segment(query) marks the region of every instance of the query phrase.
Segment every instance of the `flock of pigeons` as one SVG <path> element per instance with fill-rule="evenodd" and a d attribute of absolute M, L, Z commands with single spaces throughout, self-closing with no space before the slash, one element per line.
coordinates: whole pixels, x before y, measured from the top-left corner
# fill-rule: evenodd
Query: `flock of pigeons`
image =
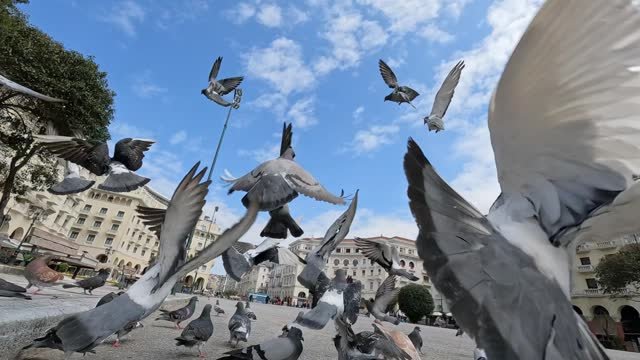
<path fill-rule="evenodd" d="M 607 2 L 572 0 L 547 0 L 531 23 L 510 58 L 490 102 L 488 118 L 501 192 L 486 217 L 455 192 L 437 173 L 416 142 L 410 138 L 404 160 L 410 208 L 419 229 L 417 250 L 437 290 L 444 295 L 461 329 L 472 337 L 487 359 L 608 360 L 608 356 L 582 318 L 573 311 L 570 300 L 570 273 L 576 245 L 585 240 L 609 239 L 640 231 L 635 215 L 639 209 L 640 131 L 636 110 L 640 99 L 640 11 L 633 0 L 611 0 Z M 206 170 L 194 165 L 178 185 L 166 210 L 138 208 L 141 217 L 161 238 L 158 261 L 129 289 L 92 309 L 66 318 L 27 347 L 46 347 L 62 350 L 67 355 L 90 352 L 113 333 L 124 334 L 159 308 L 176 281 L 192 270 L 221 255 L 229 275 L 237 279 L 263 260 L 276 263 L 301 262 L 306 265 L 297 279 L 313 294 L 312 310 L 299 313 L 278 338 L 227 353 L 226 359 L 298 359 L 303 351 L 301 328 L 320 329 L 333 319 L 337 333 L 334 339 L 339 359 L 419 359 L 419 328 L 408 336 L 383 323 L 398 323 L 387 311 L 397 297 L 396 276 L 413 277 L 398 266 L 397 254 L 384 243 L 357 239 L 361 252 L 385 268 L 389 275 L 367 307 L 375 318 L 374 331 L 355 334 L 351 327 L 356 321 L 362 285 L 338 269 L 332 279 L 322 271 L 327 258 L 348 232 L 356 212 L 357 191 L 348 209 L 330 226 L 321 244 L 301 259 L 273 241 L 304 232 L 291 216 L 288 204 L 300 194 L 332 204 L 344 204 L 347 196 L 332 194 L 294 160 L 291 125 L 284 125 L 280 157 L 266 162 L 242 177 L 224 176 L 232 191 L 244 191 L 245 215 L 194 258 L 186 260 L 186 240 L 202 212 L 210 181 L 202 181 Z M 122 140 L 111 158 L 104 144 L 93 145 L 76 138 L 56 138 L 49 135 L 38 139 L 54 154 L 96 173 L 109 175 L 101 187 L 127 192 L 145 182 L 134 174 L 151 142 L 131 139 Z M 429 130 L 443 131 L 443 120 L 464 66 L 461 61 L 452 69 L 437 94 L 431 114 L 424 119 Z M 211 306 L 206 306 L 200 317 L 189 324 L 177 340 L 180 345 L 201 347 L 213 332 L 210 318 Z M 230 343 L 248 342 L 251 332 L 250 311 L 240 302 L 229 323 Z M 379 65 L 384 82 L 394 91 L 384 99 L 408 104 L 419 95 L 413 88 L 399 85 L 394 73 L 382 60 Z M 210 75 L 210 84 L 202 93 L 216 102 L 240 84 L 242 78 L 217 80 L 221 59 L 216 60 Z M 253 224 L 259 211 L 269 211 L 271 220 L 262 232 L 273 238 L 254 248 L 238 241 Z M 194 312 L 195 300 L 184 309 L 163 313 L 159 318 L 179 323 Z M 1 78 L 2 87 L 48 101 L 53 99 Z M 68 183 L 54 191 L 79 191 L 87 186 L 70 173 Z M 59 278 L 45 269 L 37 281 Z"/>

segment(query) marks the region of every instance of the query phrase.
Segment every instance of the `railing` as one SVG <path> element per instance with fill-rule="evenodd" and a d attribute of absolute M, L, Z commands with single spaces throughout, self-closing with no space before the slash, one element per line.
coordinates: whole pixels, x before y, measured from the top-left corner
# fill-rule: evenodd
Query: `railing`
<path fill-rule="evenodd" d="M 593 266 L 591 265 L 578 265 L 577 268 L 579 272 L 593 272 L 594 270 Z"/>
<path fill-rule="evenodd" d="M 618 242 L 616 241 L 600 241 L 602 242 L 597 242 L 594 244 L 596 248 L 602 249 L 611 248 L 615 248 L 618 244 Z"/>

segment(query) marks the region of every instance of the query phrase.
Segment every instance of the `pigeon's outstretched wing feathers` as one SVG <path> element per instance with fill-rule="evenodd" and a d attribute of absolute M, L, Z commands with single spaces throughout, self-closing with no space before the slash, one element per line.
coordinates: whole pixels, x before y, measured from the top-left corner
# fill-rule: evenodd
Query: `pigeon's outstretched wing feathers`
<path fill-rule="evenodd" d="M 354 241 L 357 247 L 358 247 L 365 257 L 376 262 L 380 264 L 386 268 L 391 268 L 393 259 L 391 258 L 390 249 L 388 245 L 376 240 L 365 239 L 356 237 Z"/>
<path fill-rule="evenodd" d="M 461 73 L 465 66 L 464 61 L 459 61 L 451 70 L 443 82 L 435 97 L 431 112 L 432 117 L 434 115 L 440 118 L 444 117 L 453 97 L 455 89 L 458 84 L 461 74 Z"/>
<path fill-rule="evenodd" d="M 76 164 L 88 170 L 92 173 L 99 176 L 106 174 L 110 160 L 108 149 L 108 145 L 104 143 L 93 144 L 85 140 L 77 138 L 63 136 L 49 135 L 35 135 L 34 138 L 46 149 L 58 157 Z"/>
<path fill-rule="evenodd" d="M 44 101 L 51 102 L 67 102 L 64 100 L 45 95 L 17 83 L 1 75 L 0 76 L 0 90 L 6 88 L 19 93 L 37 98 Z"/>
<path fill-rule="evenodd" d="M 222 57 L 218 57 L 214 62 L 210 71 L 209 78 L 209 80 L 210 82 L 215 81 L 218 75 L 222 60 Z"/>
<path fill-rule="evenodd" d="M 392 70 L 384 61 L 380 59 L 379 62 L 379 69 L 382 77 L 385 83 L 391 88 L 395 88 L 398 86 L 398 82 L 396 76 Z"/>
<path fill-rule="evenodd" d="M 144 157 L 144 154 L 154 142 L 150 140 L 128 138 L 124 138 L 117 142 L 115 146 L 113 159 L 121 163 L 131 171 L 136 171 L 142 167 L 142 161 Z"/>
<path fill-rule="evenodd" d="M 225 90 L 220 91 L 220 95 L 225 95 L 236 89 L 242 82 L 244 78 L 242 77 L 231 77 L 233 78 L 228 78 L 220 80 L 219 82 Z"/>

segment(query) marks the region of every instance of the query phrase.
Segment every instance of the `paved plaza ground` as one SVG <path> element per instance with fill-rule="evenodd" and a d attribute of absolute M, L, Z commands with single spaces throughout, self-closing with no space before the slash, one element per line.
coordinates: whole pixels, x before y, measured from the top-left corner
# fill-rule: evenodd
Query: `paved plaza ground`
<path fill-rule="evenodd" d="M 155 314 L 143 321 L 145 327 L 130 334 L 123 342 L 121 348 L 115 349 L 111 347 L 113 340 L 109 339 L 95 349 L 97 354 L 89 354 L 84 358 L 80 355 L 75 355 L 74 358 L 88 360 L 97 359 L 183 359 L 196 358 L 197 350 L 176 347 L 173 339 L 179 335 L 181 330 L 174 329 L 172 323 L 161 321 L 154 321 Z M 423 359 L 462 360 L 471 360 L 474 343 L 467 336 L 455 337 L 455 330 L 423 326 L 422 335 L 425 343 Z M 282 306 L 254 303 L 250 306 L 259 319 L 253 323 L 253 330 L 249 344 L 255 344 L 278 335 L 282 326 L 294 319 L 300 309 Z M 322 330 L 317 331 L 304 329 L 304 351 L 300 359 L 317 360 L 337 359 L 337 355 L 331 339 L 334 335 L 334 323 L 330 323 Z M 214 321 L 214 335 L 206 345 L 207 359 L 216 359 L 232 348 L 227 344 L 228 336 L 227 324 L 235 309 L 235 301 L 220 300 L 221 307 L 225 309 L 226 314 L 212 317 Z M 63 360 L 62 352 L 49 350 L 38 350 L 23 354 L 21 359 L 40 360 Z M 371 319 L 361 315 L 354 327 L 354 331 L 372 330 Z M 612 360 L 640 359 L 640 354 L 617 352 L 611 352 Z M 200 297 L 196 317 L 206 303 L 215 303 L 215 298 Z M 414 325 L 403 323 L 398 328 L 407 333 L 413 329 Z"/>

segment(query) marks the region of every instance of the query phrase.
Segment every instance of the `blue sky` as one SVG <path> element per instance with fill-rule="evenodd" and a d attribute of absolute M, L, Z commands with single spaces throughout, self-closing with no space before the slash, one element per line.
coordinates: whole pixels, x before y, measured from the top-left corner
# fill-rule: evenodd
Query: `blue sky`
<path fill-rule="evenodd" d="M 110 130 L 114 139 L 128 136 L 156 139 L 140 173 L 152 178 L 150 186 L 168 196 L 189 167 L 201 159 L 208 166 L 227 111 L 204 98 L 199 92 L 205 86 L 211 65 L 216 56 L 224 56 L 220 77 L 245 75 L 241 108 L 234 112 L 213 177 L 218 178 L 225 168 L 238 177 L 277 153 L 282 121 L 293 121 L 296 159 L 333 193 L 361 191 L 358 214 L 350 235 L 367 236 L 384 234 L 414 237 L 418 233 L 408 209 L 402 161 L 408 136 L 413 136 L 447 181 L 484 212 L 499 192 L 486 123 L 487 101 L 512 50 L 542 0 L 326 0 L 284 1 L 248 0 L 243 2 L 195 0 L 64 1 L 34 1 L 22 7 L 33 23 L 69 48 L 93 57 L 107 74 L 110 87 L 117 93 L 115 100 L 116 114 Z M 433 96 L 449 69 L 462 58 L 467 64 L 445 121 L 446 131 L 428 134 L 421 119 L 430 112 Z M 305 236 L 320 236 L 344 208 L 298 197 L 290 208 L 305 230 Z M 400 82 L 410 85 L 422 93 L 414 103 L 418 110 L 382 101 L 389 92 L 378 73 L 377 62 L 381 57 L 392 66 Z M 216 219 L 224 229 L 244 213 L 237 193 L 229 197 L 218 179 L 210 191 L 206 213 L 214 206 L 221 206 Z M 245 239 L 255 243 L 267 217 L 262 215 Z"/>

